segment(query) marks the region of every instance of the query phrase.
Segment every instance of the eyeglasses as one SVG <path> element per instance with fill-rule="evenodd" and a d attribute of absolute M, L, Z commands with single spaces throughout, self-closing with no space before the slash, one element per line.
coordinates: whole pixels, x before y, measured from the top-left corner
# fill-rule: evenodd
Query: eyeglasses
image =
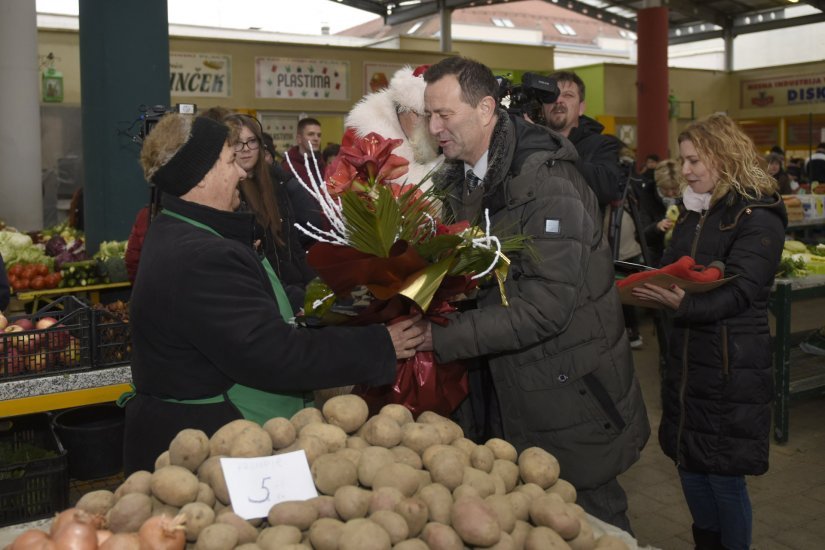
<path fill-rule="evenodd" d="M 260 141 L 256 138 L 251 138 L 246 141 L 241 141 L 237 142 L 234 146 L 234 150 L 237 152 L 242 152 L 245 146 L 251 151 L 259 150 L 260 145 Z"/>

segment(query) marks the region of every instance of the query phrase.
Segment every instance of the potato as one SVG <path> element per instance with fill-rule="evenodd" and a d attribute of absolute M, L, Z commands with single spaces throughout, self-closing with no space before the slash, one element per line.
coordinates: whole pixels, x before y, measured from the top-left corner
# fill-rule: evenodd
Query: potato
<path fill-rule="evenodd" d="M 424 424 L 428 424 L 446 421 L 449 419 L 433 411 L 424 411 L 416 418 L 416 422 Z"/>
<path fill-rule="evenodd" d="M 396 487 L 406 498 L 413 495 L 419 490 L 419 477 L 415 469 L 408 465 L 400 463 L 393 463 L 382 466 L 376 473 L 372 481 L 372 488 L 374 490 L 384 487 Z"/>
<path fill-rule="evenodd" d="M 354 385 L 346 385 L 348 386 L 333 387 L 329 388 L 317 389 L 313 391 L 313 400 L 315 407 L 322 408 L 328 400 L 334 397 L 351 394 L 352 390 L 354 389 Z"/>
<path fill-rule="evenodd" d="M 578 517 L 582 519 L 587 519 L 587 512 L 579 505 L 575 503 L 566 503 L 569 510 L 570 510 Z"/>
<path fill-rule="evenodd" d="M 530 507 L 530 517 L 534 525 L 549 527 L 566 540 L 574 539 L 580 532 L 580 524 L 579 519 L 572 510 L 569 509 L 563 501 L 559 502 L 557 495 L 545 495 L 532 500 Z"/>
<path fill-rule="evenodd" d="M 349 394 L 334 397 L 326 401 L 323 405 L 323 416 L 329 424 L 336 426 L 340 428 L 349 434 L 356 432 L 362 426 L 369 416 L 369 409 L 365 401 L 360 396 Z"/>
<path fill-rule="evenodd" d="M 397 544 L 393 546 L 393 550 L 429 550 L 429 546 L 421 539 L 416 538 L 414 539 L 409 539 L 402 541 Z"/>
<path fill-rule="evenodd" d="M 201 464 L 196 473 L 197 476 L 200 481 L 207 484 L 211 484 L 211 480 L 212 474 L 215 469 L 220 469 L 220 459 L 224 456 L 219 455 L 217 456 L 211 456 Z"/>
<path fill-rule="evenodd" d="M 215 520 L 215 524 L 226 524 L 231 525 L 238 530 L 238 544 L 243 544 L 252 543 L 256 541 L 258 537 L 258 530 L 248 522 L 233 512 L 227 512 L 218 515 Z"/>
<path fill-rule="evenodd" d="M 326 494 L 306 500 L 315 507 L 318 512 L 318 518 L 331 518 L 338 519 L 338 515 L 335 508 L 334 497 Z"/>
<path fill-rule="evenodd" d="M 326 445 L 328 452 L 332 453 L 337 451 L 346 447 L 347 435 L 340 427 L 329 424 L 321 423 L 313 423 L 305 426 L 298 435 L 313 435 L 320 438 Z"/>
<path fill-rule="evenodd" d="M 245 419 L 237 419 L 226 424 L 217 430 L 209 440 L 210 456 L 215 456 L 220 455 L 229 456 L 231 445 L 235 437 L 244 429 L 250 427 L 259 427 L 256 423 Z"/>
<path fill-rule="evenodd" d="M 559 478 L 553 485 L 546 489 L 546 493 L 554 493 L 560 495 L 565 502 L 574 503 L 577 497 L 577 493 L 574 486 L 566 480 Z"/>
<path fill-rule="evenodd" d="M 421 455 L 422 463 L 427 469 L 431 469 L 434 457 L 444 452 L 451 453 L 460 460 L 463 466 L 471 466 L 470 456 L 460 449 L 450 445 L 436 444 L 425 449 Z"/>
<path fill-rule="evenodd" d="M 196 498 L 196 502 L 200 502 L 205 504 L 210 507 L 214 506 L 216 499 L 215 494 L 212 488 L 207 484 L 201 481 L 199 484 L 199 488 L 198 493 Z"/>
<path fill-rule="evenodd" d="M 463 485 L 469 485 L 473 487 L 478 491 L 481 498 L 485 498 L 490 495 L 495 494 L 496 490 L 496 486 L 493 476 L 483 471 L 470 467 L 465 467 L 462 482 Z"/>
<path fill-rule="evenodd" d="M 297 527 L 290 525 L 280 525 L 273 527 L 269 527 L 261 531 L 256 538 L 256 544 L 263 550 L 278 550 L 289 544 L 296 544 L 301 542 L 302 538 L 302 533 Z"/>
<path fill-rule="evenodd" d="M 379 488 L 373 490 L 369 506 L 369 515 L 379 510 L 394 510 L 397 505 L 405 498 L 404 494 L 397 488 L 388 486 Z"/>
<path fill-rule="evenodd" d="M 371 445 L 389 448 L 396 446 L 401 442 L 402 436 L 402 429 L 394 419 L 388 416 L 375 415 L 365 423 L 361 432 L 361 436 Z"/>
<path fill-rule="evenodd" d="M 548 488 L 554 484 L 559 479 L 560 467 L 558 461 L 552 454 L 538 447 L 532 447 L 524 450 L 519 456 L 518 463 L 521 478 L 526 483 L 535 483 L 540 486 L 543 490 Z"/>
<path fill-rule="evenodd" d="M 494 509 L 490 504 L 479 498 L 473 497 L 462 497 L 453 504 L 451 511 L 451 519 L 452 527 L 465 543 L 470 546 L 478 546 L 487 547 L 495 544 L 501 539 L 501 529 Z"/>
<path fill-rule="evenodd" d="M 288 419 L 281 417 L 274 417 L 264 423 L 262 427 L 270 437 L 273 449 L 277 450 L 289 446 L 295 441 L 297 434 L 294 426 Z"/>
<path fill-rule="evenodd" d="M 440 523 L 430 522 L 424 528 L 420 537 L 428 546 L 432 550 L 464 550 L 464 544 L 461 538 L 452 527 Z"/>
<path fill-rule="evenodd" d="M 252 458 L 268 456 L 272 455 L 272 441 L 270 435 L 259 426 L 255 425 L 254 427 L 248 427 L 240 431 L 231 443 L 229 455 L 232 457 L 243 458 Z"/>
<path fill-rule="evenodd" d="M 530 504 L 532 500 L 530 496 L 525 493 L 516 491 L 504 495 L 509 500 L 511 508 L 517 520 L 524 521 L 524 522 L 529 521 L 529 514 Z"/>
<path fill-rule="evenodd" d="M 394 456 L 395 462 L 406 464 L 419 471 L 423 466 L 421 457 L 416 453 L 407 447 L 401 446 L 397 446 L 390 449 Z"/>
<path fill-rule="evenodd" d="M 552 529 L 544 526 L 540 526 L 531 529 L 526 538 L 524 546 L 525 550 L 569 550 L 570 548 L 563 538 Z"/>
<path fill-rule="evenodd" d="M 400 515 L 406 522 L 408 529 L 409 536 L 417 536 L 426 524 L 428 520 L 428 508 L 426 502 L 419 497 L 406 498 L 401 501 L 395 506 L 394 511 Z"/>
<path fill-rule="evenodd" d="M 524 548 L 527 536 L 533 528 L 527 521 L 517 520 L 514 528 L 510 535 L 516 549 L 520 549 Z"/>
<path fill-rule="evenodd" d="M 426 470 L 415 470 L 418 476 L 419 480 L 419 488 L 430 484 L 433 482 L 430 473 Z"/>
<path fill-rule="evenodd" d="M 214 522 L 215 518 L 215 514 L 211 507 L 202 502 L 195 502 L 184 505 L 179 512 L 186 515 L 185 530 L 186 540 L 190 542 L 195 542 L 203 529 Z"/>
<path fill-rule="evenodd" d="M 193 472 L 196 472 L 201 463 L 208 458 L 210 452 L 208 435 L 201 430 L 187 428 L 180 431 L 172 440 L 169 447 L 169 454 L 170 464 L 183 467 Z"/>
<path fill-rule="evenodd" d="M 178 507 L 166 504 L 154 496 L 150 496 L 152 503 L 152 516 L 156 516 L 165 515 L 169 517 L 175 517 L 178 513 L 180 508 Z"/>
<path fill-rule="evenodd" d="M 492 466 L 490 473 L 499 477 L 504 482 L 505 488 L 505 493 L 510 493 L 514 489 L 518 482 L 519 478 L 519 470 L 516 464 L 507 460 L 501 459 L 495 459 Z"/>
<path fill-rule="evenodd" d="M 436 454 L 432 459 L 431 464 L 428 469 L 434 482 L 444 485 L 450 492 L 463 483 L 464 475 L 464 470 L 465 466 L 455 453 L 449 452 L 442 452 Z"/>
<path fill-rule="evenodd" d="M 452 497 L 454 501 L 459 499 L 463 497 L 468 497 L 481 498 L 479 491 L 474 487 L 470 485 L 464 485 L 462 484 L 455 488 L 452 493 Z"/>
<path fill-rule="evenodd" d="M 477 445 L 472 440 L 462 437 L 453 441 L 450 445 L 455 447 L 461 450 L 466 453 L 468 457 L 471 455 L 472 451 Z"/>
<path fill-rule="evenodd" d="M 255 543 L 244 543 L 246 544 L 242 544 L 235 547 L 235 550 L 261 550 L 261 547 L 259 546 Z"/>
<path fill-rule="evenodd" d="M 484 500 L 492 508 L 496 515 L 498 523 L 503 531 L 509 533 L 515 528 L 515 524 L 517 519 L 509 498 L 505 495 L 491 495 Z"/>
<path fill-rule="evenodd" d="M 567 541 L 572 550 L 592 550 L 596 547 L 595 536 L 592 528 L 587 520 L 579 517 L 577 517 L 580 525 L 580 530 L 577 536 Z"/>
<path fill-rule="evenodd" d="M 324 416 L 320 410 L 314 407 L 307 407 L 296 412 L 290 419 L 290 421 L 293 425 L 297 433 L 300 434 L 301 430 L 308 424 L 317 422 L 321 424 L 325 422 Z"/>
<path fill-rule="evenodd" d="M 343 520 L 347 521 L 351 519 L 363 518 L 367 515 L 372 497 L 372 492 L 366 490 L 355 486 L 345 486 L 340 488 L 335 492 L 334 499 L 335 509 L 339 517 Z"/>
<path fill-rule="evenodd" d="M 471 463 L 472 467 L 488 473 L 491 472 L 495 460 L 495 456 L 490 448 L 483 445 L 479 445 L 474 448 L 470 456 Z"/>
<path fill-rule="evenodd" d="M 373 480 L 377 472 L 384 466 L 395 462 L 395 456 L 390 450 L 383 447 L 372 446 L 362 450 L 357 469 L 359 483 L 366 487 L 372 487 Z"/>
<path fill-rule="evenodd" d="M 492 474 L 488 474 L 492 480 L 494 484 L 494 494 L 499 495 L 506 495 L 507 493 L 506 487 L 504 482 L 500 476 Z"/>
<path fill-rule="evenodd" d="M 358 479 L 356 466 L 348 460 L 343 460 L 333 454 L 326 454 L 318 457 L 311 465 L 311 473 L 316 486 L 321 493 L 325 495 L 334 495 L 336 490 L 340 487 L 347 485 L 357 485 Z"/>
<path fill-rule="evenodd" d="M 515 463 L 519 457 L 516 449 L 512 444 L 502 439 L 496 438 L 490 438 L 484 445 L 492 450 L 495 458 L 505 460 Z"/>
<path fill-rule="evenodd" d="M 150 482 L 152 494 L 166 504 L 179 507 L 196 500 L 199 489 L 199 482 L 197 477 L 189 470 L 180 466 L 170 465 L 155 471 L 152 475 Z"/>
<path fill-rule="evenodd" d="M 347 442 L 346 446 L 351 449 L 362 450 L 370 446 L 362 437 L 356 435 L 352 435 L 347 438 Z"/>
<path fill-rule="evenodd" d="M 605 534 L 596 540 L 596 544 L 595 548 L 599 550 L 629 550 L 629 548 L 625 542 L 616 536 Z"/>
<path fill-rule="evenodd" d="M 389 550 L 391 547 L 391 542 L 390 535 L 380 526 L 376 523 L 365 519 L 355 519 L 347 522 L 342 528 L 338 548 L 341 550 Z"/>
<path fill-rule="evenodd" d="M 283 454 L 303 450 L 310 465 L 321 455 L 327 454 L 327 448 L 325 443 L 318 437 L 311 435 L 299 436 L 294 443 L 273 453 L 276 454 Z"/>
<path fill-rule="evenodd" d="M 110 529 L 113 533 L 130 532 L 137 532 L 139 528 L 152 514 L 152 501 L 149 496 L 141 493 L 129 493 L 120 498 L 109 511 L 107 515 L 107 521 Z"/>
<path fill-rule="evenodd" d="M 527 494 L 531 500 L 538 498 L 545 495 L 544 491 L 541 487 L 534 483 L 525 483 L 516 487 L 515 490 Z"/>
<path fill-rule="evenodd" d="M 492 546 L 487 548 L 486 550 L 517 550 L 514 542 L 510 535 L 506 532 L 502 531 L 501 536 L 499 542 Z"/>
<path fill-rule="evenodd" d="M 344 523 L 336 519 L 328 518 L 320 518 L 309 528 L 309 539 L 312 545 L 315 550 L 337 550 L 339 545 L 339 541 L 344 525 Z"/>
<path fill-rule="evenodd" d="M 157 470 L 163 467 L 170 465 L 170 459 L 168 449 L 159 455 L 154 464 L 154 470 Z"/>
<path fill-rule="evenodd" d="M 387 404 L 380 409 L 379 414 L 392 417 L 400 426 L 414 421 L 411 411 L 404 406 L 399 404 Z"/>
<path fill-rule="evenodd" d="M 441 421 L 429 423 L 438 431 L 441 443 L 446 444 L 450 444 L 451 442 L 464 436 L 463 431 L 459 425 L 452 421 L 447 419 Z"/>
<path fill-rule="evenodd" d="M 407 423 L 401 429 L 401 441 L 404 446 L 408 447 L 417 453 L 422 454 L 425 449 L 432 445 L 441 443 L 441 438 L 437 429 L 433 426 L 429 424 L 415 423 Z"/>
<path fill-rule="evenodd" d="M 126 494 L 133 493 L 140 493 L 149 495 L 151 492 L 150 484 L 152 473 L 144 470 L 134 472 L 126 478 L 126 479 L 114 492 L 115 499 L 118 500 Z"/>
<path fill-rule="evenodd" d="M 108 490 L 96 490 L 85 494 L 76 503 L 75 507 L 94 515 L 105 515 L 114 505 L 116 501 L 114 493 Z"/>
<path fill-rule="evenodd" d="M 311 503 L 304 501 L 286 501 L 274 505 L 269 511 L 267 518 L 270 526 L 285 525 L 292 525 L 303 531 L 309 528 L 314 521 L 318 519 L 318 511 Z"/>
<path fill-rule="evenodd" d="M 427 506 L 429 521 L 442 524 L 449 525 L 451 509 L 453 502 L 452 496 L 449 490 L 441 484 L 435 483 L 421 488 L 417 496 L 423 500 Z"/>
<path fill-rule="evenodd" d="M 394 544 L 403 540 L 407 539 L 410 533 L 409 528 L 404 518 L 399 514 L 393 511 L 387 510 L 379 510 L 369 516 L 369 520 L 374 522 L 383 528 L 389 534 L 391 543 Z"/>
<path fill-rule="evenodd" d="M 239 537 L 237 529 L 233 526 L 228 524 L 212 524 L 203 529 L 199 534 L 197 542 L 195 546 L 195 550 L 232 550 L 237 546 Z"/>

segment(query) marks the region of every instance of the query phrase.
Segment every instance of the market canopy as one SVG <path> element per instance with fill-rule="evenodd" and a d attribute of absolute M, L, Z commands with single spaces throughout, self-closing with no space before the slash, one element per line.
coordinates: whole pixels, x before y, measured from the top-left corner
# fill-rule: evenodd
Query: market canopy
<path fill-rule="evenodd" d="M 662 0 L 661 5 L 669 9 L 669 43 L 673 44 L 725 37 L 808 24 L 825 21 L 825 0 Z M 437 14 L 441 10 L 451 10 L 496 4 L 506 4 L 509 0 L 334 0 L 349 6 L 379 15 L 384 18 L 386 24 L 394 25 Z M 648 0 L 543 0 L 588 16 L 636 32 L 636 12 L 653 4 Z M 813 13 L 794 17 L 787 16 L 785 8 L 805 4 L 814 8 Z"/>

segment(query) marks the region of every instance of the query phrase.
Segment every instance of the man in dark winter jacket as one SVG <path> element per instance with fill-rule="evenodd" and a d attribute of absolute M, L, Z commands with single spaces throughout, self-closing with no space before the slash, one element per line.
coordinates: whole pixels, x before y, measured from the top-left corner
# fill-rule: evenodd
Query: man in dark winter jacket
<path fill-rule="evenodd" d="M 577 168 L 596 195 L 602 213 L 610 202 L 621 199 L 622 195 L 621 183 L 621 172 L 619 166 L 619 153 L 623 143 L 612 136 L 602 135 L 605 126 L 585 115 L 585 85 L 579 76 L 572 72 L 560 71 L 550 75 L 557 83 L 560 92 L 556 102 L 542 105 L 542 112 L 544 119 L 543 124 L 568 138 L 574 145 L 578 153 Z"/>
<path fill-rule="evenodd" d="M 6 272 L 2 255 L 0 255 L 0 312 L 2 312 L 8 305 L 10 301 L 10 288 L 6 273 Z"/>
<path fill-rule="evenodd" d="M 524 252 L 511 254 L 510 274 L 504 286 L 510 307 L 503 307 L 497 283 L 482 284 L 477 295 L 477 308 L 454 314 L 446 326 L 429 325 L 421 349 L 433 349 L 439 362 L 476 359 L 485 366 L 471 370 L 471 403 L 485 406 L 486 419 L 496 421 L 482 437 L 497 435 L 510 441 L 519 451 L 538 446 L 554 454 L 561 464 L 561 476 L 574 484 L 578 492 L 577 502 L 593 515 L 629 531 L 626 496 L 615 477 L 635 462 L 650 433 L 639 384 L 635 377 L 628 341 L 621 323 L 620 304 L 614 285 L 611 255 L 601 237 L 602 222 L 595 196 L 575 168 L 576 152 L 569 142 L 558 134 L 508 114 L 496 106 L 497 83 L 489 68 L 472 60 L 453 56 L 435 64 L 425 74 L 425 102 L 430 131 L 437 139 L 447 161 L 434 178 L 434 186 L 445 193 L 444 205 L 457 219 L 476 220 L 487 211 L 499 237 L 518 234 L 531 236 L 535 254 Z"/>

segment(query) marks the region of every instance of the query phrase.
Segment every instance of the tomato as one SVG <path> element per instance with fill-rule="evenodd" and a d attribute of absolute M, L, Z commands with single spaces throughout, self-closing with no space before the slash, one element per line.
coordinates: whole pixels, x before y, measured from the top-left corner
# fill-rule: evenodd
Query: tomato
<path fill-rule="evenodd" d="M 35 271 L 36 275 L 43 276 L 44 276 L 48 275 L 49 271 L 48 267 L 44 264 L 40 263 L 41 264 L 35 264 Z"/>
<path fill-rule="evenodd" d="M 18 277 L 21 273 L 23 268 L 22 264 L 17 263 L 9 268 L 8 271 L 8 275 Z"/>
<path fill-rule="evenodd" d="M 30 279 L 36 275 L 35 271 L 36 267 L 32 264 L 28 264 L 24 266 L 20 275 L 21 278 Z"/>
<path fill-rule="evenodd" d="M 8 276 L 8 280 L 9 284 L 12 288 L 13 289 L 17 289 L 19 285 L 19 281 L 16 275 L 10 274 Z"/>
<path fill-rule="evenodd" d="M 35 290 L 40 290 L 44 288 L 45 286 L 45 280 L 43 276 L 37 275 L 31 281 L 31 288 Z"/>
<path fill-rule="evenodd" d="M 30 279 L 22 276 L 18 278 L 18 287 L 14 287 L 18 290 L 23 290 L 31 288 L 30 283 Z"/>
<path fill-rule="evenodd" d="M 51 273 L 45 277 L 46 283 L 46 288 L 56 288 L 59 283 L 61 278 L 60 273 Z"/>

